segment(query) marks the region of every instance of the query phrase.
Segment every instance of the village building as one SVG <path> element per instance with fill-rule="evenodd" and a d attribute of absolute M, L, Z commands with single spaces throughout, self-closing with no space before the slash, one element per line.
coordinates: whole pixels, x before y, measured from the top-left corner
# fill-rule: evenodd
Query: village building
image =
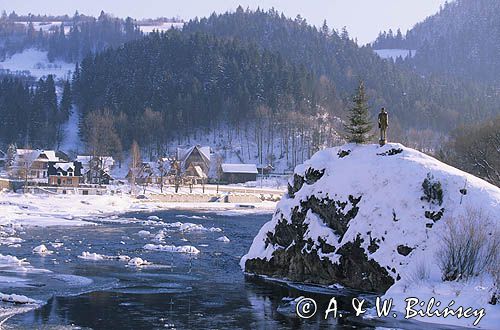
<path fill-rule="evenodd" d="M 260 164 L 258 166 L 257 164 L 257 169 L 258 173 L 263 175 L 267 175 L 271 174 L 274 170 L 274 168 L 272 165 L 268 164 L 269 165 Z"/>
<path fill-rule="evenodd" d="M 115 165 L 115 161 L 113 157 L 109 156 L 93 156 L 79 155 L 76 157 L 76 161 L 82 163 L 82 174 L 84 182 L 90 184 L 110 184 L 114 179 L 111 174 L 111 172 Z"/>
<path fill-rule="evenodd" d="M 59 158 L 56 156 L 56 152 L 52 150 L 43 150 L 21 149 L 17 149 L 15 158 L 14 165 L 17 171 L 17 176 L 28 179 L 32 180 L 39 179 L 48 179 L 48 162 L 59 162 Z"/>
<path fill-rule="evenodd" d="M 256 181 L 258 172 L 255 164 L 230 164 L 226 163 L 221 165 L 222 177 L 221 178 L 224 182 L 232 184 L 239 183 L 244 183 L 250 181 Z"/>
<path fill-rule="evenodd" d="M 48 162 L 48 182 L 50 186 L 71 187 L 78 187 L 81 181 L 82 177 L 82 164 L 76 161 L 71 163 L 69 162 Z"/>
<path fill-rule="evenodd" d="M 140 168 L 136 169 L 137 170 L 130 169 L 126 177 L 129 181 L 132 179 L 133 170 L 134 171 L 135 181 L 136 184 L 144 185 L 145 184 L 161 184 L 162 180 L 164 184 L 173 183 L 173 179 L 172 179 L 175 174 L 172 170 L 171 164 L 169 159 L 165 158 L 161 158 L 158 162 L 143 162 Z"/>
<path fill-rule="evenodd" d="M 187 149 L 177 148 L 177 160 L 180 162 L 181 170 L 184 174 L 184 176 L 189 178 L 194 183 L 201 183 L 207 179 L 210 167 L 211 160 L 210 147 L 204 147 L 197 145 Z"/>
<path fill-rule="evenodd" d="M 184 174 L 184 179 L 185 183 L 190 184 L 203 184 L 207 182 L 208 177 L 207 175 L 199 165 L 194 165 L 192 162 L 185 171 Z"/>

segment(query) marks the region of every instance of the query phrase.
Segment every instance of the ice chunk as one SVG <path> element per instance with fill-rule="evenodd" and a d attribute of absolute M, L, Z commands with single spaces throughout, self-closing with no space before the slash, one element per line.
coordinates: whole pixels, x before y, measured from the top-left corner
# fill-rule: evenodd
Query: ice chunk
<path fill-rule="evenodd" d="M 220 237 L 216 240 L 218 241 L 226 243 L 229 243 L 230 241 L 230 239 L 226 236 L 221 236 L 223 237 Z"/>
<path fill-rule="evenodd" d="M 138 235 L 142 237 L 146 237 L 151 235 L 151 233 L 150 232 L 145 230 L 142 230 L 138 232 Z"/>
<path fill-rule="evenodd" d="M 143 248 L 147 250 L 157 251 L 168 252 L 178 253 L 197 254 L 201 252 L 196 248 L 197 247 L 187 245 L 183 246 L 166 245 L 162 245 L 146 244 Z"/>
<path fill-rule="evenodd" d="M 139 267 L 149 265 L 153 264 L 152 263 L 147 261 L 148 260 L 143 260 L 143 259 L 139 257 L 134 257 L 136 258 L 132 258 L 128 263 L 129 266 Z"/>
<path fill-rule="evenodd" d="M 37 301 L 22 295 L 12 294 L 4 294 L 0 292 L 0 301 L 12 303 L 21 304 L 35 304 L 38 302 Z"/>
<path fill-rule="evenodd" d="M 36 247 L 32 250 L 32 252 L 43 256 L 48 255 L 53 253 L 53 251 L 48 250 L 46 246 L 43 244 Z"/>

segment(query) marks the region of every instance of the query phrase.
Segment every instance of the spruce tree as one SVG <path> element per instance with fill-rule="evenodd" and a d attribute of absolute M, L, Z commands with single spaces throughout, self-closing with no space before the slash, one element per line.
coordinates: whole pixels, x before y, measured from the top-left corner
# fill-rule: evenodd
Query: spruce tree
<path fill-rule="evenodd" d="M 344 125 L 346 130 L 348 134 L 348 141 L 356 143 L 365 143 L 369 141 L 371 137 L 372 124 L 370 118 L 364 84 L 361 80 L 355 94 L 352 99 L 353 105 L 349 110 L 348 123 Z"/>
<path fill-rule="evenodd" d="M 71 114 L 72 101 L 71 88 L 69 81 L 67 80 L 64 84 L 62 96 L 59 106 L 59 110 L 60 118 L 58 118 L 62 121 L 64 121 L 68 120 Z"/>

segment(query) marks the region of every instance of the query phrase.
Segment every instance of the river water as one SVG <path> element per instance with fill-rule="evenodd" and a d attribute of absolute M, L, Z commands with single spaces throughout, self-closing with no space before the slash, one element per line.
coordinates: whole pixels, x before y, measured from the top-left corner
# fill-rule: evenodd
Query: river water
<path fill-rule="evenodd" d="M 25 241 L 17 248 L 0 246 L 0 254 L 10 254 L 29 260 L 30 268 L 22 272 L 0 269 L 0 292 L 21 294 L 40 301 L 41 307 L 22 313 L 23 305 L 1 303 L 5 329 L 263 329 L 359 328 L 372 329 L 378 326 L 420 329 L 423 325 L 416 323 L 395 323 L 354 318 L 349 308 L 352 297 L 374 298 L 368 294 L 339 289 L 310 286 L 245 277 L 239 266 L 239 260 L 246 252 L 261 226 L 270 219 L 270 215 L 240 215 L 228 213 L 194 213 L 183 211 L 164 211 L 152 214 L 138 213 L 108 218 L 88 219 L 97 225 L 78 227 L 26 228 L 17 235 Z M 297 318 L 291 299 L 302 296 L 312 297 L 325 309 L 331 296 L 337 296 L 343 317 L 335 320 L 332 316 L 326 320 L 320 315 L 307 320 Z M 141 267 L 131 266 L 124 260 L 90 260 L 79 258 L 84 251 L 101 255 L 139 257 L 152 263 Z M 193 254 L 145 250 L 145 244 L 155 244 L 196 247 L 201 253 Z M 32 248 L 43 243 L 54 253 L 44 256 L 32 254 Z M 224 236 L 230 239 L 229 243 L 217 239 Z"/>

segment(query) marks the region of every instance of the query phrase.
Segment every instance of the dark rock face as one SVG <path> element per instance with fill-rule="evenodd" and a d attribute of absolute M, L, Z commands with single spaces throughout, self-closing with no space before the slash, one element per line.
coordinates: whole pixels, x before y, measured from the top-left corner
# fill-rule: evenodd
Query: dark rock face
<path fill-rule="evenodd" d="M 363 290 L 384 293 L 390 286 L 394 284 L 394 280 L 387 271 L 374 261 L 368 259 L 364 250 L 360 245 L 363 241 L 358 238 L 353 242 L 349 242 L 342 246 L 337 253 L 341 255 L 339 264 L 333 264 L 327 259 L 321 259 L 318 255 L 317 251 L 313 250 L 309 253 L 302 253 L 302 245 L 296 244 L 286 249 L 279 249 L 274 253 L 272 258 L 268 261 L 259 258 L 247 260 L 245 266 L 247 272 L 281 278 L 287 278 L 296 281 L 307 283 L 326 284 L 339 283 L 347 287 Z"/>
<path fill-rule="evenodd" d="M 302 187 L 305 182 L 304 178 L 301 176 L 297 174 L 294 174 L 293 181 L 293 185 L 288 184 L 288 195 L 290 198 L 294 198 L 296 192 L 298 192 Z"/>
<path fill-rule="evenodd" d="M 339 158 L 343 158 L 349 155 L 351 151 L 352 150 L 339 150 L 337 154 Z"/>
<path fill-rule="evenodd" d="M 444 208 L 441 208 L 440 210 L 436 212 L 437 211 L 425 211 L 424 215 L 426 216 L 424 217 L 432 220 L 435 222 L 441 219 L 444 213 Z"/>
<path fill-rule="evenodd" d="M 404 151 L 400 148 L 393 148 L 383 153 L 379 153 L 376 155 L 383 156 L 391 156 L 402 153 Z"/>
<path fill-rule="evenodd" d="M 313 184 L 319 180 L 324 175 L 325 169 L 319 170 L 317 170 L 313 168 L 310 168 L 306 171 L 305 176 L 305 182 L 310 185 Z"/>
<path fill-rule="evenodd" d="M 359 209 L 357 205 L 361 200 L 361 196 L 355 197 L 351 195 L 347 201 L 334 200 L 327 197 L 322 199 L 312 196 L 301 202 L 301 206 L 294 209 L 289 223 L 282 215 L 274 229 L 274 233 L 268 231 L 265 243 L 266 249 L 270 243 L 276 248 L 271 259 L 267 260 L 258 258 L 246 260 L 245 270 L 251 273 L 289 279 L 301 282 L 323 284 L 339 283 L 345 286 L 357 289 L 378 292 L 384 292 L 394 283 L 394 279 L 386 270 L 373 260 L 368 260 L 365 250 L 361 246 L 363 240 L 358 236 L 354 242 L 348 242 L 337 249 L 321 237 L 315 238 L 317 244 L 310 238 L 304 238 L 309 226 L 304 221 L 309 210 L 316 214 L 339 238 L 339 243 L 348 228 L 349 223 L 357 214 Z M 327 258 L 322 259 L 320 255 L 336 252 L 340 256 L 339 262 L 334 264 Z M 376 250 L 376 242 L 372 242 L 371 246 Z"/>
<path fill-rule="evenodd" d="M 402 255 L 404 256 L 408 256 L 411 252 L 413 249 L 413 248 L 403 245 L 399 245 L 397 248 L 397 252 Z"/>

